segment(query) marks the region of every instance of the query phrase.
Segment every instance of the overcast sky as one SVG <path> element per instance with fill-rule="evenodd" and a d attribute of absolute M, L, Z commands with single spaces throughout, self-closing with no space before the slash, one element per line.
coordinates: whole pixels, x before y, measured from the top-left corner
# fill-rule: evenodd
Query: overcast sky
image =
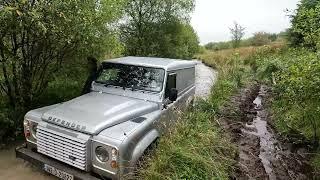
<path fill-rule="evenodd" d="M 230 40 L 230 36 L 229 27 L 232 27 L 234 21 L 237 21 L 241 25 L 246 28 L 246 37 L 251 36 L 255 32 L 259 31 L 272 32 L 279 32 L 284 30 L 290 26 L 290 21 L 285 10 L 287 9 L 292 10 L 296 9 L 299 0 L 196 0 L 196 6 L 195 11 L 192 16 L 192 24 L 199 36 L 201 44 L 203 44 L 214 41 L 221 41 Z"/>

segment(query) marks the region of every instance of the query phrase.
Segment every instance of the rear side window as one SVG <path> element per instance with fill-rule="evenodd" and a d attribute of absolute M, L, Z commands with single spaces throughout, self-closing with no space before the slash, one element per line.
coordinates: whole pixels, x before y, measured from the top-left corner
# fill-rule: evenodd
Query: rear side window
<path fill-rule="evenodd" d="M 174 72 L 173 74 L 169 74 L 167 78 L 166 87 L 165 94 L 165 98 L 168 98 L 169 97 L 170 89 L 175 88 L 176 88 L 176 82 L 177 76 Z"/>

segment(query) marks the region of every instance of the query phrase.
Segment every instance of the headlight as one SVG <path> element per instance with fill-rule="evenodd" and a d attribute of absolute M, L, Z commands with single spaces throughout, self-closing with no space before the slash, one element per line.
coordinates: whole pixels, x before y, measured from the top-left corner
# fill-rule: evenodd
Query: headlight
<path fill-rule="evenodd" d="M 25 119 L 23 123 L 24 127 L 24 133 L 26 138 L 29 138 L 31 134 L 30 129 L 30 122 L 29 121 Z"/>
<path fill-rule="evenodd" d="M 102 162 L 107 162 L 109 159 L 109 154 L 107 150 L 101 146 L 99 146 L 95 149 L 95 153 L 98 160 Z"/>
<path fill-rule="evenodd" d="M 36 135 L 37 129 L 38 124 L 36 123 L 32 123 L 31 128 L 31 134 L 35 140 L 36 139 L 37 139 Z"/>
<path fill-rule="evenodd" d="M 37 126 L 38 124 L 29 120 L 25 119 L 23 123 L 24 127 L 24 133 L 27 140 L 34 142 L 36 142 L 36 136 Z"/>

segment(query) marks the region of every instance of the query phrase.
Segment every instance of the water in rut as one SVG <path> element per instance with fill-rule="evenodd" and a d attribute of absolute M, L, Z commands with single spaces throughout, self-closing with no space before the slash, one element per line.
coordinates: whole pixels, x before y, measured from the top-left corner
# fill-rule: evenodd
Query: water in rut
<path fill-rule="evenodd" d="M 272 132 L 269 132 L 268 127 L 267 129 L 266 113 L 262 105 L 262 94 L 266 94 L 264 93 L 262 88 L 258 95 L 253 102 L 254 108 L 256 112 L 256 116 L 254 117 L 253 122 L 249 123 L 246 124 L 245 129 L 242 129 L 242 132 L 245 133 L 251 134 L 259 138 L 260 142 L 260 150 L 259 157 L 263 165 L 265 171 L 269 178 L 270 179 L 276 179 L 276 177 L 271 165 L 272 159 L 276 152 L 276 140 Z"/>
<path fill-rule="evenodd" d="M 240 131 L 235 131 L 237 135 L 237 141 L 239 149 L 239 170 L 237 179 L 267 179 L 274 180 L 278 179 L 282 180 L 308 179 L 308 173 L 311 172 L 307 169 L 308 165 L 307 161 L 303 154 L 284 143 L 277 140 L 277 137 L 269 123 L 270 118 L 266 107 L 265 107 L 267 95 L 267 89 L 264 85 L 259 88 L 252 88 L 257 89 L 250 93 L 249 97 L 239 99 L 255 100 L 252 102 L 242 102 L 242 107 L 248 106 L 248 109 L 242 109 L 245 115 L 246 122 L 239 126 L 235 126 L 235 129 L 240 127 Z M 258 90 L 258 94 L 254 92 Z"/>

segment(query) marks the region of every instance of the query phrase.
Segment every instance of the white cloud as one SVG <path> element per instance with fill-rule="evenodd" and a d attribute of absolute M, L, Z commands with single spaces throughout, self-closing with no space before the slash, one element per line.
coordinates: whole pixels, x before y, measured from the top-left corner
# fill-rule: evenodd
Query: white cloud
<path fill-rule="evenodd" d="M 274 32 L 279 32 L 284 30 L 290 26 L 290 20 L 285 11 L 287 9 L 292 10 L 296 9 L 296 6 L 300 0 L 196 0 L 196 9 L 192 16 L 192 24 L 199 36 L 202 44 L 213 41 L 221 41 L 230 40 L 230 36 L 229 27 L 232 27 L 234 21 L 236 21 L 242 26 L 246 27 L 246 37 L 250 36 L 255 32 L 259 31 Z"/>

